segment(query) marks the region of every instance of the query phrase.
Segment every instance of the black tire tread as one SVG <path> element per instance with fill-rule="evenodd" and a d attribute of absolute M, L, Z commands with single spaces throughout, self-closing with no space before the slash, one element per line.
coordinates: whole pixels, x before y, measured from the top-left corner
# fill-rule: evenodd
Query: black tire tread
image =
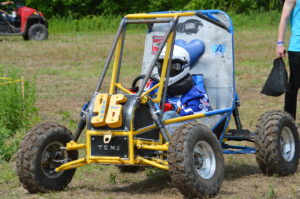
<path fill-rule="evenodd" d="M 45 192 L 49 191 L 49 189 L 41 186 L 37 181 L 34 172 L 32 165 L 35 165 L 34 158 L 35 154 L 37 154 L 39 149 L 36 145 L 37 141 L 41 139 L 45 139 L 47 137 L 47 133 L 51 133 L 51 131 L 67 132 L 72 139 L 72 133 L 67 129 L 63 126 L 55 123 L 50 122 L 46 122 L 39 125 L 34 128 L 28 132 L 22 142 L 18 151 L 17 160 L 17 171 L 20 181 L 25 189 L 26 189 L 31 193 L 41 192 Z M 63 186 L 58 187 L 54 187 L 51 191 L 56 191 L 63 190 L 70 182 L 72 178 L 65 182 Z M 75 168 L 73 174 L 73 176 L 75 172 Z"/>
<path fill-rule="evenodd" d="M 49 35 L 47 27 L 43 24 L 39 23 L 37 23 L 32 25 L 31 25 L 28 30 L 28 39 L 31 40 L 36 40 L 33 35 L 32 30 L 33 30 L 37 27 L 41 27 L 43 29 L 45 36 L 40 39 L 37 40 L 47 40 L 48 38 L 48 33 Z"/>
<path fill-rule="evenodd" d="M 204 125 L 197 122 L 193 122 L 182 126 L 177 129 L 172 137 L 169 148 L 168 154 L 169 170 L 170 176 L 174 184 L 185 197 L 189 198 L 193 198 L 198 197 L 200 198 L 208 196 L 213 196 L 217 194 L 221 186 L 223 180 L 224 174 L 224 169 L 223 171 L 223 175 L 222 179 L 219 179 L 219 182 L 208 188 L 204 187 L 194 181 L 190 179 L 193 178 L 192 171 L 185 168 L 184 163 L 184 156 L 186 155 L 184 152 L 184 144 L 188 134 L 192 129 L 196 127 L 201 131 L 210 131 L 217 141 L 217 137 Z M 221 151 L 221 146 L 220 149 Z"/>
<path fill-rule="evenodd" d="M 280 148 L 278 145 L 278 136 L 280 136 L 281 127 L 281 123 L 285 121 L 293 121 L 293 119 L 289 114 L 283 111 L 277 111 L 269 111 L 263 114 L 259 119 L 256 128 L 256 133 L 257 135 L 255 140 L 255 144 L 257 152 L 256 153 L 256 160 L 259 166 L 263 173 L 269 176 L 274 175 L 285 176 L 290 175 L 296 172 L 297 168 L 293 166 L 288 168 L 285 165 L 283 160 L 281 156 Z M 289 124 L 293 132 L 297 132 L 295 135 L 296 141 L 295 139 L 296 145 L 298 146 L 299 139 L 297 130 L 296 126 L 294 122 L 290 122 Z M 299 157 L 298 156 L 299 151 L 297 147 L 296 152 L 295 156 Z M 299 161 L 297 157 L 295 163 L 297 166 Z"/>

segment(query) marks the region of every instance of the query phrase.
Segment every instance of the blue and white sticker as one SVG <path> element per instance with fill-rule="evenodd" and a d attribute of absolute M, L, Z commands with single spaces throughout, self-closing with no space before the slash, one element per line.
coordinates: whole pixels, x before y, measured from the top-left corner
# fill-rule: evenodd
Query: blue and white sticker
<path fill-rule="evenodd" d="M 225 44 L 214 44 L 216 45 L 212 45 L 211 48 L 211 53 L 214 55 L 219 55 L 224 56 L 225 52 L 226 52 L 226 48 Z"/>

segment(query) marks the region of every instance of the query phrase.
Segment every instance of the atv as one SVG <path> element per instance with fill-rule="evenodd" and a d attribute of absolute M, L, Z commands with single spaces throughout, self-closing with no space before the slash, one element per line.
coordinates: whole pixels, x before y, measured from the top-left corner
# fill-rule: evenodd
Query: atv
<path fill-rule="evenodd" d="M 218 10 L 200 10 L 196 11 L 160 12 L 145 14 L 129 14 L 123 18 L 94 92 L 89 102 L 83 106 L 78 127 L 74 134 L 62 125 L 54 123 L 43 123 L 35 127 L 27 133 L 19 148 L 17 155 L 17 171 L 22 184 L 30 193 L 63 190 L 71 181 L 77 167 L 93 163 L 117 165 L 123 171 L 133 171 L 140 167 L 151 166 L 168 171 L 172 180 L 181 193 L 189 198 L 213 196 L 218 193 L 224 178 L 224 154 L 255 154 L 258 165 L 264 174 L 283 176 L 294 174 L 297 169 L 299 161 L 299 135 L 293 119 L 288 113 L 278 110 L 265 112 L 258 120 L 255 133 L 243 128 L 239 116 L 239 98 L 236 91 L 234 69 L 234 33 L 231 19 L 225 12 Z M 175 49 L 179 44 L 189 50 L 190 57 L 194 57 L 192 66 L 188 72 L 194 81 L 193 86 L 199 86 L 206 90 L 209 99 L 210 107 L 207 111 L 164 119 L 167 95 L 170 88 L 169 83 L 172 79 L 172 60 L 175 55 Z M 125 46 L 125 36 L 127 28 L 131 24 L 147 24 L 144 52 L 140 74 L 133 80 L 131 88 L 127 86 L 120 73 L 122 66 L 123 51 Z M 104 78 L 111 74 L 109 81 L 109 88 L 105 92 Z M 78 143 L 82 132 L 85 132 L 85 143 Z M 79 158 L 77 150 L 85 150 L 83 157 Z M 229 129 L 229 123 L 234 118 L 234 129 Z M 149 81 L 157 81 L 155 85 L 149 87 Z M 160 68 L 157 64 L 164 53 Z M 113 57 L 114 63 L 110 64 Z"/>
<path fill-rule="evenodd" d="M 8 7 L 9 12 L 0 9 L 0 36 L 18 36 L 22 35 L 25 40 L 46 40 L 48 37 L 48 24 L 43 14 L 35 9 L 27 7 L 20 3 L 15 0 L 15 6 Z"/>

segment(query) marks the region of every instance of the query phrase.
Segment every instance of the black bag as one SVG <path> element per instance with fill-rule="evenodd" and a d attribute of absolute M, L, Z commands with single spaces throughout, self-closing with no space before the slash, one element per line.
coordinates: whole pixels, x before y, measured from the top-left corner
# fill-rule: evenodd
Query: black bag
<path fill-rule="evenodd" d="M 278 58 L 273 61 L 273 67 L 271 72 L 269 75 L 261 92 L 262 93 L 266 95 L 273 96 L 279 96 L 286 92 L 287 88 L 288 80 L 288 76 L 284 61 L 283 60 L 282 58 Z"/>

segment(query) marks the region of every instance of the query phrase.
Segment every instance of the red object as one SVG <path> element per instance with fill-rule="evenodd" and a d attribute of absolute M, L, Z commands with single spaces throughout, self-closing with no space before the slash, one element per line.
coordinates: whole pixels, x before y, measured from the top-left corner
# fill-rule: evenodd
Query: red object
<path fill-rule="evenodd" d="M 36 13 L 38 15 L 43 16 L 43 14 L 32 8 L 31 8 L 24 6 L 25 7 L 21 7 L 17 9 L 17 13 L 21 18 L 21 32 L 25 32 L 27 24 L 28 18 L 32 15 Z"/>
<path fill-rule="evenodd" d="M 135 89 L 128 89 L 129 91 L 135 94 L 137 92 L 133 90 Z"/>
<path fill-rule="evenodd" d="M 174 108 L 172 104 L 170 103 L 165 103 L 164 108 L 164 112 L 172 110 L 174 110 Z"/>
<path fill-rule="evenodd" d="M 153 36 L 152 39 L 152 55 L 156 55 L 157 52 L 160 46 L 164 39 L 164 36 Z"/>

